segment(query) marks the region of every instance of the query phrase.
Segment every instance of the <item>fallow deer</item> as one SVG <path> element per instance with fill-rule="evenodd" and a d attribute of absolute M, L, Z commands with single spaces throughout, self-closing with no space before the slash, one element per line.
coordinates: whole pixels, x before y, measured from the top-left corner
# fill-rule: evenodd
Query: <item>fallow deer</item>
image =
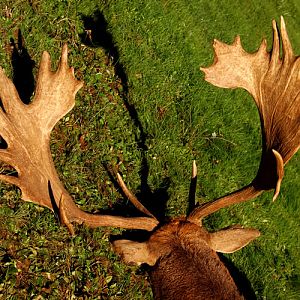
<path fill-rule="evenodd" d="M 281 59 L 279 35 L 275 21 L 273 21 L 273 48 L 270 53 L 266 49 L 265 39 L 257 52 L 250 54 L 244 51 L 238 36 L 232 45 L 227 45 L 218 41 L 214 41 L 215 59 L 211 67 L 202 69 L 206 80 L 217 86 L 228 88 L 242 87 L 249 91 L 254 98 L 260 114 L 263 148 L 260 166 L 256 177 L 248 186 L 231 194 L 197 207 L 186 217 L 176 218 L 160 223 L 153 214 L 148 211 L 127 188 L 119 174 L 116 175 L 121 188 L 131 201 L 146 217 L 127 218 L 118 216 L 94 215 L 82 211 L 77 207 L 59 179 L 52 160 L 49 144 L 51 131 L 58 120 L 71 110 L 75 102 L 75 94 L 83 84 L 74 78 L 74 70 L 67 65 L 67 45 L 63 46 L 61 58 L 57 72 L 52 72 L 49 54 L 45 51 L 41 60 L 35 95 L 32 102 L 27 105 L 23 104 L 13 84 L 0 68 L 0 95 L 1 99 L 0 122 L 0 135 L 6 142 L 7 147 L 0 150 L 0 159 L 15 168 L 18 176 L 0 175 L 0 179 L 17 186 L 21 189 L 23 200 L 37 203 L 58 212 L 61 222 L 74 234 L 72 222 L 83 223 L 90 227 L 106 226 L 145 230 L 151 232 L 150 238 L 145 242 L 118 240 L 113 243 L 115 251 L 121 255 L 125 261 L 137 264 L 145 263 L 151 266 L 150 275 L 155 299 L 242 299 L 240 293 L 224 264 L 220 260 L 216 252 L 230 253 L 241 248 L 260 235 L 256 229 L 244 229 L 237 226 L 211 233 L 202 226 L 202 219 L 222 208 L 254 198 L 266 190 L 275 189 L 274 200 L 278 195 L 284 172 L 284 166 L 298 149 L 300 144 L 300 93 L 299 58 L 294 55 L 288 38 L 283 18 L 281 18 L 281 34 L 283 54 Z"/>

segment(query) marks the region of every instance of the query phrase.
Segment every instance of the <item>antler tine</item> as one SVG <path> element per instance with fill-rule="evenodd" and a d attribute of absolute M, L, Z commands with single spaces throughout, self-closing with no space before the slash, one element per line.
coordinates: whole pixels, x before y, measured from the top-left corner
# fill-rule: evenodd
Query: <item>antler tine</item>
<path fill-rule="evenodd" d="M 188 199 L 189 206 L 188 209 L 188 213 L 189 213 L 195 208 L 196 202 L 196 194 L 197 176 L 197 167 L 196 162 L 197 161 L 193 160 L 192 165 L 192 171 L 190 185 Z"/>
<path fill-rule="evenodd" d="M 127 187 L 123 180 L 121 175 L 118 173 L 115 175 L 117 176 L 117 180 L 122 190 L 125 195 L 130 201 L 137 209 L 150 217 L 155 219 L 156 220 L 157 220 L 155 216 L 146 208 L 140 202 L 131 192 Z"/>
<path fill-rule="evenodd" d="M 238 39 L 230 46 L 217 41 L 214 42 L 215 58 L 213 65 L 207 68 L 200 68 L 205 74 L 205 79 L 217 86 L 227 88 L 244 87 L 253 97 L 259 110 L 262 132 L 262 156 L 258 172 L 251 184 L 229 195 L 220 198 L 195 209 L 188 218 L 194 222 L 200 222 L 202 218 L 224 207 L 252 199 L 256 197 L 266 190 L 274 189 L 273 201 L 277 198 L 284 173 L 284 166 L 300 147 L 300 79 L 298 75 L 300 70 L 300 58 L 294 56 L 286 29 L 283 17 L 281 17 L 281 31 L 283 56 L 281 60 L 280 55 L 279 33 L 275 21 L 273 21 L 273 50 L 269 53 L 266 49 L 265 39 L 257 52 L 250 54 L 244 51 Z"/>
<path fill-rule="evenodd" d="M 192 165 L 192 179 L 195 179 L 197 176 L 197 167 L 196 162 L 197 161 L 193 160 Z"/>

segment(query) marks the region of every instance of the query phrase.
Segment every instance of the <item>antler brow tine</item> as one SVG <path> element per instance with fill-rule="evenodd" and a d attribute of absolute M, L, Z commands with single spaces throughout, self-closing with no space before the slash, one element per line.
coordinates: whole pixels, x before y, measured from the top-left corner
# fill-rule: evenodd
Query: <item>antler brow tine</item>
<path fill-rule="evenodd" d="M 117 180 L 122 190 L 126 196 L 130 201 L 137 209 L 150 217 L 155 219 L 156 221 L 156 217 L 153 214 L 149 212 L 149 210 L 144 207 L 140 202 L 130 191 L 127 187 L 123 180 L 121 175 L 118 173 L 115 175 L 117 176 Z"/>

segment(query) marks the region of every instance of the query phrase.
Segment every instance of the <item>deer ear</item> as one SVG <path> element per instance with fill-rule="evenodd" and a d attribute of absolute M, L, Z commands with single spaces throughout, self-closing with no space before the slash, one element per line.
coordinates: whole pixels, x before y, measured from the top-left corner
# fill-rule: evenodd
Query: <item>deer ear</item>
<path fill-rule="evenodd" d="M 155 265 L 157 258 L 155 255 L 150 252 L 147 242 L 136 242 L 128 240 L 117 240 L 113 242 L 113 247 L 114 251 L 120 255 L 125 263 L 133 264 L 138 265 L 145 263 L 151 266 Z"/>
<path fill-rule="evenodd" d="M 212 249 L 218 252 L 225 253 L 232 253 L 244 247 L 254 239 L 260 236 L 260 232 L 255 229 L 246 228 L 246 229 L 239 227 L 234 226 L 229 228 L 218 231 L 210 234 L 211 241 L 211 245 Z"/>

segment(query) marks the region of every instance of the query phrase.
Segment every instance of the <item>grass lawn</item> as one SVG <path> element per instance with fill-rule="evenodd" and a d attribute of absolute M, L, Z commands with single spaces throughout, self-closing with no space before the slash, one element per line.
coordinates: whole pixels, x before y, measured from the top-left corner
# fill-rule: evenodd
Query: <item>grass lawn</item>
<path fill-rule="evenodd" d="M 69 64 L 75 68 L 75 76 L 86 83 L 77 95 L 75 108 L 57 124 L 52 135 L 51 148 L 56 167 L 65 186 L 82 209 L 96 213 L 103 210 L 133 214 L 134 210 L 122 196 L 109 171 L 113 167 L 118 165 L 128 186 L 154 214 L 176 216 L 185 214 L 188 207 L 187 199 L 192 160 L 196 159 L 198 166 L 197 200 L 202 203 L 234 191 L 249 183 L 255 176 L 260 161 L 261 147 L 259 116 L 254 102 L 249 94 L 242 89 L 230 90 L 215 87 L 205 81 L 198 67 L 212 64 L 213 56 L 212 42 L 214 38 L 230 44 L 238 33 L 247 52 L 252 52 L 258 48 L 262 39 L 266 37 L 269 50 L 272 44 L 272 19 L 278 20 L 283 14 L 295 54 L 300 54 L 300 2 L 296 0 L 284 1 L 229 1 L 201 0 L 147 1 L 43 0 L 2 0 L 0 4 L 0 64 L 15 82 L 25 101 L 29 101 L 42 52 L 46 50 L 50 53 L 55 69 L 63 43 L 67 42 L 69 47 Z M 21 200 L 17 187 L 0 182 L 0 299 L 153 299 L 145 269 L 124 265 L 110 249 L 110 236 L 122 232 L 114 228 L 91 229 L 76 225 L 76 237 L 71 237 L 65 228 L 60 226 L 50 210 Z M 222 210 L 206 219 L 204 224 L 212 230 L 235 224 L 260 229 L 262 236 L 245 248 L 226 257 L 234 266 L 240 277 L 245 277 L 257 299 L 300 299 L 300 202 L 298 198 L 300 186 L 300 157 L 298 153 L 287 165 L 280 195 L 275 203 L 271 202 L 272 192 L 265 193 L 257 199 Z M 11 168 L 1 164 L 1 172 L 12 172 Z M 14 44 L 17 51 L 12 51 Z"/>

